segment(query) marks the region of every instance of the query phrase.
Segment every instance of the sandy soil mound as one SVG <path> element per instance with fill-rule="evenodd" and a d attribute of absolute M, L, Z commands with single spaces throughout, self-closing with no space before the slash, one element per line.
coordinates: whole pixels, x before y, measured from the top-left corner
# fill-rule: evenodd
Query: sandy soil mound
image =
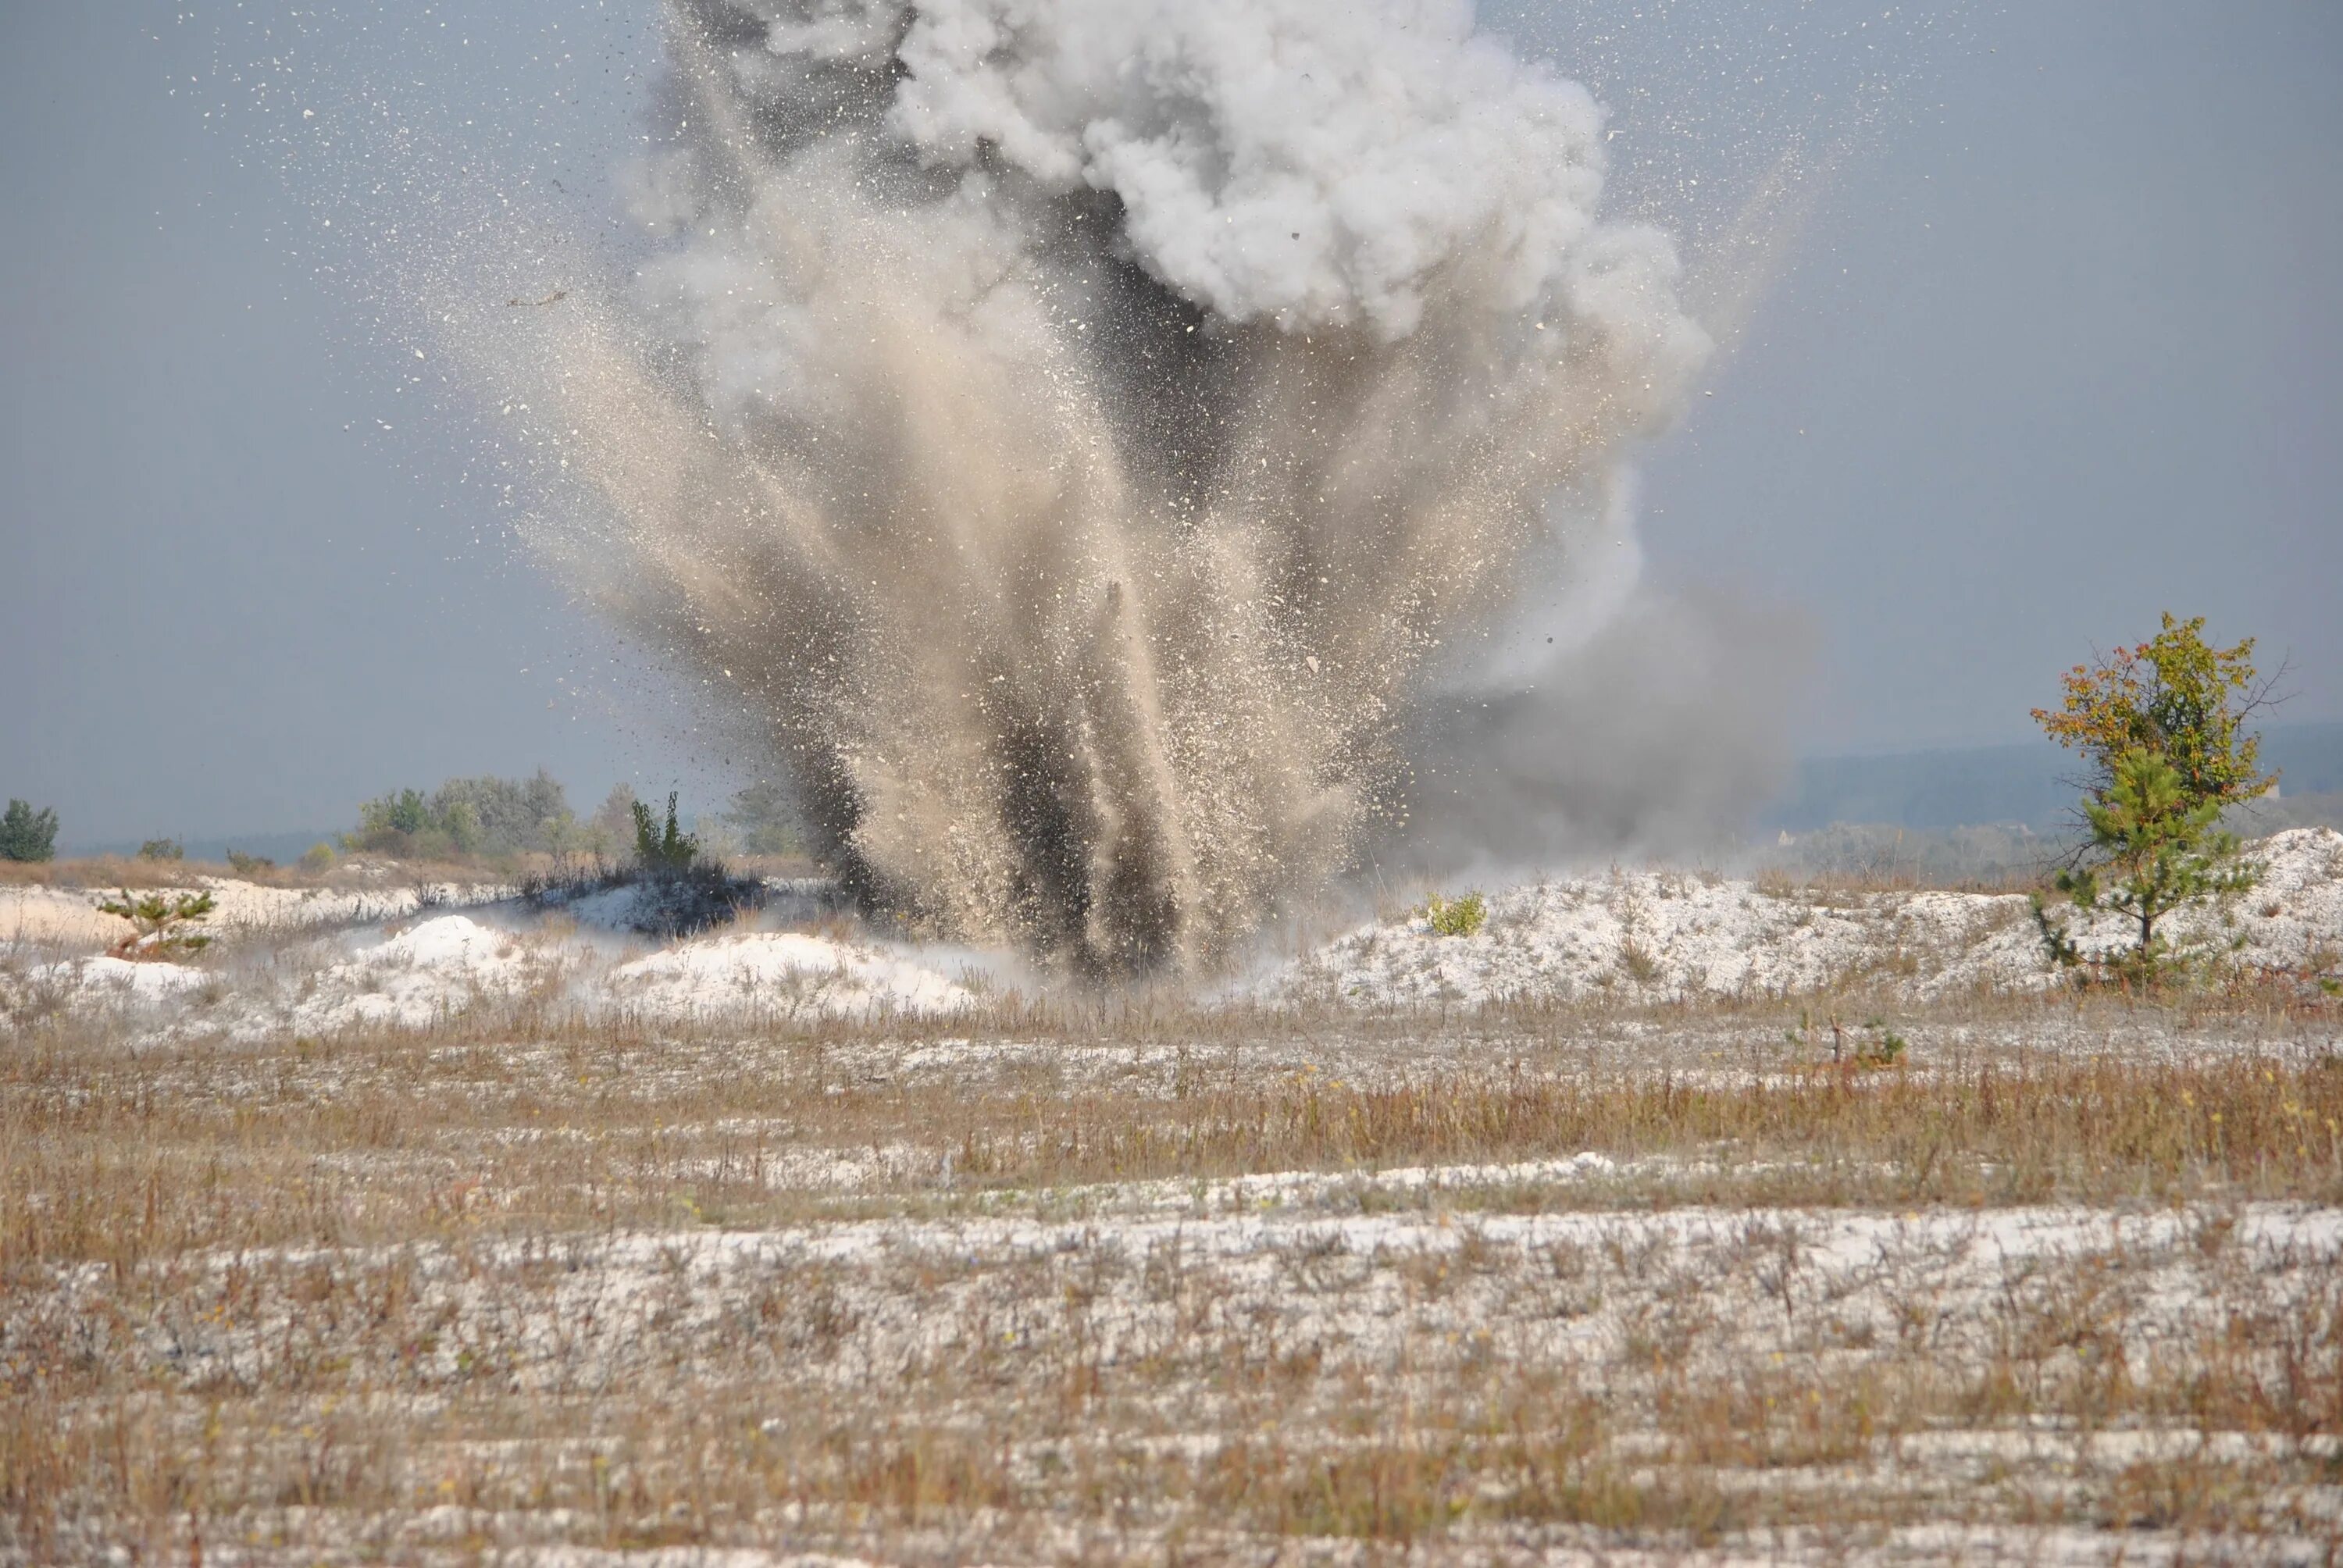
<path fill-rule="evenodd" d="M 1473 936 L 1440 936 L 1424 915 L 1361 927 L 1265 979 L 1252 993 L 1269 1000 L 1332 1000 L 1374 1007 L 1607 995 L 1640 999 L 1789 996 L 1873 982 L 1923 997 L 1971 990 L 2033 990 L 2056 982 L 2025 896 L 1929 891 L 1852 894 L 1684 872 L 1614 870 L 1607 875 L 1537 882 L 1490 894 L 1485 928 Z M 2276 973 L 2329 972 L 2343 954 L 2343 832 L 2307 828 L 2273 836 L 2250 849 L 2263 873 L 2258 889 L 2225 907 L 2191 910 L 2172 920 L 2173 936 L 2218 962 Z M 2120 920 L 2078 917 L 2073 928 L 2087 956 L 2113 954 L 2128 938 Z"/>
<path fill-rule="evenodd" d="M 406 890 L 355 895 L 229 885 L 218 890 L 222 941 L 191 963 L 128 963 L 110 957 L 51 958 L 37 950 L 0 953 L 0 1016 L 103 1012 L 157 1036 L 258 1039 L 280 1032 L 321 1035 L 359 1027 L 423 1028 L 483 1008 L 539 1007 L 659 1022 L 946 1017 L 982 1009 L 1016 966 L 995 956 L 879 940 L 820 911 L 820 890 L 784 889 L 762 914 L 695 937 L 662 942 L 634 930 L 633 889 L 610 890 L 549 910 L 512 898 L 443 914 Z M 1491 894 L 1485 928 L 1472 936 L 1439 936 L 1423 916 L 1364 926 L 1234 993 L 1231 1000 L 1387 1007 L 1611 996 L 1632 1001 L 1795 996 L 1863 986 L 1924 999 L 1950 993 L 2036 990 L 2056 982 L 2025 897 L 1929 891 L 1852 894 L 1669 871 L 1614 871 L 1603 876 L 1540 881 Z M 2174 919 L 2174 935 L 2218 965 L 2302 977 L 2343 977 L 2343 833 L 2298 829 L 2254 846 L 2262 882 L 2250 895 Z M 2077 919 L 2074 927 L 2087 954 L 2118 950 L 2128 933 L 2111 919 Z M 17 889 L 15 908 L 90 912 L 87 895 Z M 393 917 L 366 923 L 362 897 L 401 905 Z"/>
<path fill-rule="evenodd" d="M 172 893 L 210 892 L 216 908 L 202 928 L 216 936 L 322 929 L 405 919 L 425 909 L 468 907 L 511 898 L 514 890 L 498 884 L 444 884 L 383 888 L 277 887 L 235 879 L 204 877 L 165 887 L 138 883 L 138 890 Z M 47 950 L 69 954 L 104 950 L 130 935 L 129 922 L 99 912 L 96 904 L 115 895 L 112 888 L 0 887 L 0 950 Z"/>
<path fill-rule="evenodd" d="M 794 932 L 758 932 L 683 944 L 621 966 L 609 973 L 603 985 L 609 998 L 631 1010 L 657 1017 L 690 1017 L 738 1012 L 797 1017 L 951 1013 L 976 1005 L 978 994 L 909 951 Z"/>
<path fill-rule="evenodd" d="M 878 1018 L 954 1013 L 978 1004 L 970 970 L 939 967 L 946 955 L 851 938 L 773 930 L 736 930 L 684 940 L 646 952 L 642 942 L 567 921 L 547 922 L 510 905 L 468 914 L 442 914 L 408 926 L 364 929 L 254 952 L 226 949 L 196 962 L 129 962 L 107 956 L 56 960 L 0 972 L 0 1011 L 25 1015 L 60 1011 L 113 1014 L 159 1035 L 260 1039 L 281 1033 L 324 1035 L 361 1026 L 419 1029 L 483 1008 L 538 1004 L 594 1017 L 615 1013 L 649 1022 L 736 1019 Z"/>

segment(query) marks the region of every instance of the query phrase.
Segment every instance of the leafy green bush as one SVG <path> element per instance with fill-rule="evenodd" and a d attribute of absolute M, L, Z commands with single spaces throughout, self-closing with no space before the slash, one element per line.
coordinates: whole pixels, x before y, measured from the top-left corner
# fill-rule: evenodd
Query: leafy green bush
<path fill-rule="evenodd" d="M 12 798 L 0 818 L 0 859 L 21 862 L 48 861 L 54 858 L 58 819 L 54 808 L 35 811 L 27 801 Z"/>
<path fill-rule="evenodd" d="M 138 851 L 138 859 L 155 861 L 179 861 L 185 859 L 184 845 L 178 840 L 171 839 L 156 839 L 144 841 Z"/>
<path fill-rule="evenodd" d="M 357 830 L 343 837 L 343 848 L 405 859 L 431 859 L 565 852 L 580 848 L 578 829 L 562 786 L 543 769 L 523 781 L 488 776 L 450 779 L 429 795 L 408 788 L 361 804 Z"/>
<path fill-rule="evenodd" d="M 615 888 L 632 888 L 634 895 L 626 907 L 625 922 L 639 932 L 668 938 L 689 934 L 732 920 L 762 903 L 766 890 L 759 878 L 736 877 L 695 836 L 681 829 L 677 794 L 669 795 L 663 819 L 621 784 L 596 817 L 592 869 L 565 857 L 551 872 L 535 872 L 522 879 L 522 895 L 535 907 L 553 910 Z M 609 835 L 602 819 L 616 806 L 623 806 L 633 841 L 631 857 L 615 867 L 602 859 Z"/>
<path fill-rule="evenodd" d="M 228 849 L 225 856 L 232 869 L 241 876 L 254 876 L 275 869 L 277 863 L 271 858 L 250 854 Z"/>
<path fill-rule="evenodd" d="M 637 930 L 670 938 L 706 929 L 734 918 L 761 902 L 764 889 L 755 878 L 734 878 L 719 860 L 705 852 L 699 838 L 681 829 L 677 794 L 670 791 L 663 819 L 640 800 L 629 802 L 635 842 L 632 870 L 618 874 L 638 886 L 628 921 Z"/>
<path fill-rule="evenodd" d="M 98 911 L 131 921 L 134 932 L 113 949 L 116 957 L 149 960 L 166 960 L 191 954 L 209 945 L 210 936 L 188 929 L 212 913 L 215 900 L 209 892 L 176 895 L 159 892 L 134 894 L 125 888 L 117 898 L 99 902 Z"/>
<path fill-rule="evenodd" d="M 1429 900 L 1426 913 L 1432 930 L 1439 936 L 1469 938 L 1479 933 L 1485 924 L 1487 911 L 1483 895 L 1473 890 L 1453 900 L 1436 894 Z"/>
<path fill-rule="evenodd" d="M 663 829 L 649 806 L 637 799 L 631 808 L 635 836 L 635 852 L 638 864 L 649 874 L 678 877 L 690 871 L 699 857 L 699 844 L 696 837 L 680 831 L 678 811 L 678 793 L 671 792 L 668 800 Z"/>
<path fill-rule="evenodd" d="M 416 789 L 407 789 L 360 804 L 358 829 L 342 839 L 345 849 L 405 856 L 420 853 L 425 837 L 437 831 L 437 826 L 427 798 Z"/>
<path fill-rule="evenodd" d="M 336 855 L 331 845 L 320 842 L 314 845 L 300 857 L 299 865 L 304 871 L 315 874 L 329 869 L 335 862 Z"/>

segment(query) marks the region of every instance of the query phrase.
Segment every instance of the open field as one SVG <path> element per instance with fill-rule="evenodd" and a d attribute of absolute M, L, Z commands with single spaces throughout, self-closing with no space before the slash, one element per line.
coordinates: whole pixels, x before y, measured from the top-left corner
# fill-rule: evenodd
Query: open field
<path fill-rule="evenodd" d="M 2343 1567 L 2343 5 L 1868 5 L 1839 0 L 629 0 L 15 4 L 0 30 L 5 417 L 0 536 L 0 1568 L 2078 1568 Z"/>
<path fill-rule="evenodd" d="M 450 974 L 548 942 L 609 946 L 595 973 L 793 942 L 880 950 L 835 923 L 630 946 L 559 911 L 528 923 L 488 905 L 337 933 L 246 931 L 189 968 L 217 995 L 156 1000 L 25 982 L 55 954 L 21 955 L 0 1055 L 0 1557 L 17 1562 L 993 1562 L 2331 1561 L 2343 1547 L 2343 1002 L 2302 977 L 2242 972 L 2219 990 L 2153 1003 L 2032 987 L 1919 990 L 1892 964 L 1778 997 L 1599 986 L 1462 1006 L 1073 997 L 967 985 L 953 1008 L 791 1006 L 769 992 L 751 1010 L 612 1006 L 573 969 L 293 1028 L 284 1000 L 427 978 L 454 920 L 481 934 Z"/>

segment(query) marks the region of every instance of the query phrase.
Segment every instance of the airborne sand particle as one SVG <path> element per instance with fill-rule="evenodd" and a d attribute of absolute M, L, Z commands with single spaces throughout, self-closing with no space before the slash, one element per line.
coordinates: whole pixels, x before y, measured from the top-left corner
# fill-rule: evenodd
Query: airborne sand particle
<path fill-rule="evenodd" d="M 1151 0 L 1107 6 L 1039 0 L 676 0 L 667 15 L 674 136 L 634 175 L 635 216 L 670 236 L 628 292 L 578 291 L 561 311 L 516 312 L 530 366 L 615 520 L 539 530 L 600 606 L 701 667 L 729 670 L 788 765 L 823 844 L 863 899 L 940 934 L 1024 945 L 1091 973 L 1208 968 L 1288 898 L 1334 875 L 1402 797 L 1406 714 L 1428 674 L 1510 604 L 1556 491 L 1599 495 L 1627 441 L 1674 407 L 1709 344 L 1675 301 L 1674 250 L 1653 230 L 1601 222 L 1603 114 L 1583 89 L 1473 34 L 1468 7 L 1429 0 Z"/>

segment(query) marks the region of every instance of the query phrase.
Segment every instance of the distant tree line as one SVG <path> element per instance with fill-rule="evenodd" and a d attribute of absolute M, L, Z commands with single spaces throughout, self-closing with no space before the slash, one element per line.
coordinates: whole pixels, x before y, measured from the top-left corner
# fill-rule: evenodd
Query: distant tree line
<path fill-rule="evenodd" d="M 589 818 L 577 816 L 560 782 L 542 769 L 525 779 L 486 776 L 449 779 L 431 791 L 403 788 L 361 804 L 357 829 L 338 837 L 341 850 L 405 859 L 506 859 L 528 855 L 592 855 L 621 859 L 639 847 L 638 798 L 630 786 L 618 784 Z M 758 782 L 735 793 L 725 809 L 701 821 L 699 838 L 712 849 L 759 857 L 785 857 L 803 854 L 806 838 L 789 790 L 776 782 Z M 11 798 L 0 818 L 0 861 L 37 862 L 54 859 L 59 823 L 56 810 Z M 156 837 L 141 844 L 140 859 L 178 862 L 186 854 L 180 839 Z M 334 846 L 320 844 L 301 859 L 306 869 L 319 869 L 332 863 Z M 242 873 L 268 869 L 274 862 L 230 851 L 229 858 Z"/>
<path fill-rule="evenodd" d="M 779 857 L 799 856 L 806 853 L 806 837 L 794 802 L 782 786 L 773 782 L 758 782 L 736 793 L 719 819 L 738 840 L 739 851 L 752 856 Z"/>
<path fill-rule="evenodd" d="M 430 792 L 407 788 L 362 803 L 357 829 L 341 837 L 345 851 L 414 859 L 497 859 L 535 854 L 598 856 L 617 859 L 639 851 L 640 814 L 649 811 L 629 786 L 620 783 L 591 815 L 581 819 L 570 807 L 564 787 L 542 768 L 529 779 L 511 779 L 489 776 L 450 779 Z M 805 840 L 789 794 L 779 784 L 759 783 L 739 791 L 714 819 L 724 830 L 716 837 L 720 847 L 759 857 L 800 854 Z"/>
<path fill-rule="evenodd" d="M 342 839 L 345 849 L 407 859 L 445 859 L 564 852 L 586 848 L 562 786 L 542 769 L 528 779 L 507 779 L 490 776 L 450 779 L 427 794 L 410 787 L 361 804 L 357 829 Z"/>

